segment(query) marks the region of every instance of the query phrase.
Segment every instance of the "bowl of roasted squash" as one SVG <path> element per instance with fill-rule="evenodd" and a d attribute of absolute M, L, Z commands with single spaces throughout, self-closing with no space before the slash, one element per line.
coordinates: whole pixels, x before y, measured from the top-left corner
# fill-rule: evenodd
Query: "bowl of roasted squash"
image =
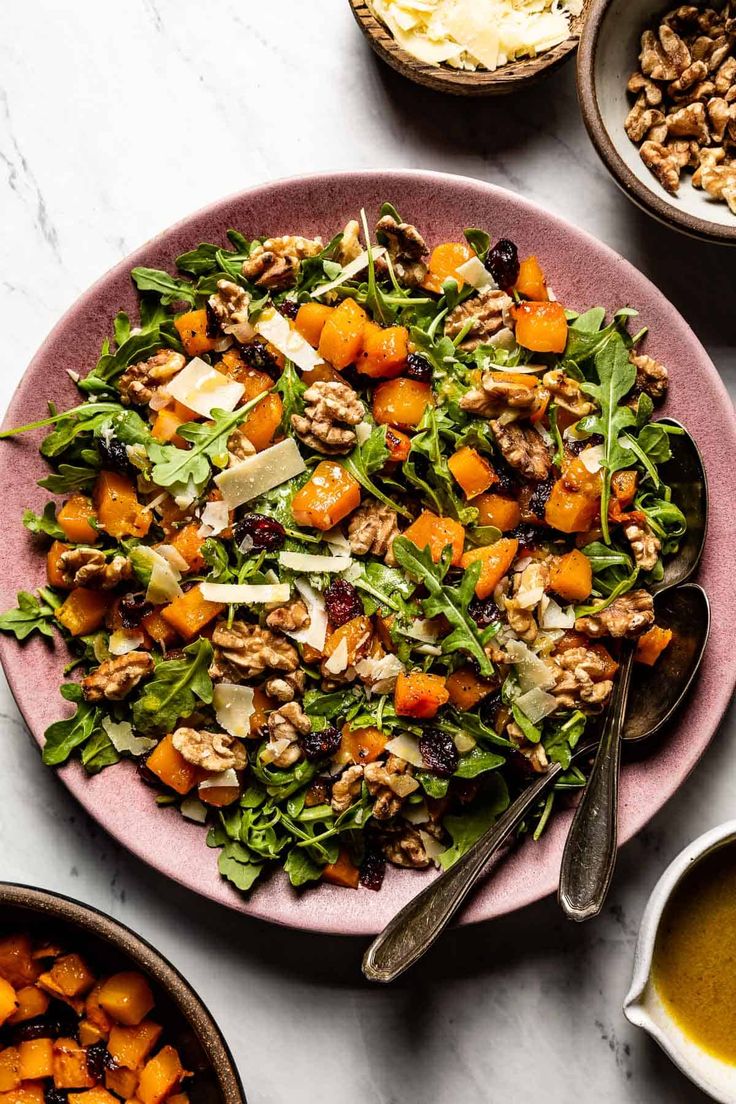
<path fill-rule="evenodd" d="M 71 899 L 27 886 L 0 883 L 0 1100 L 5 1104 L 196 1104 L 246 1104 L 243 1089 L 225 1040 L 204 1004 L 183 977 L 150 945 L 114 919 Z"/>

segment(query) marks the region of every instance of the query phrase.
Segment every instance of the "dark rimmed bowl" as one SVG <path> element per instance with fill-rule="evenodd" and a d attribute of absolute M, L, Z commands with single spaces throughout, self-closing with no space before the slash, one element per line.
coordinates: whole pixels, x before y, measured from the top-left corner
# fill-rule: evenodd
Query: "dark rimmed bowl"
<path fill-rule="evenodd" d="M 221 1032 L 205 1005 L 182 975 L 153 947 L 127 927 L 98 910 L 62 895 L 18 884 L 0 882 L 0 933 L 21 930 L 53 939 L 80 951 L 100 973 L 135 968 L 141 970 L 151 980 L 156 1002 L 156 1018 L 164 1028 L 167 1040 L 179 1049 L 185 1067 L 196 1074 L 187 1090 L 193 1104 L 246 1104 L 245 1094 L 232 1056 Z"/>
<path fill-rule="evenodd" d="M 736 217 L 725 202 L 711 200 L 706 193 L 692 186 L 688 174 L 684 174 L 678 196 L 670 196 L 640 159 L 638 148 L 625 134 L 624 121 L 633 101 L 626 90 L 627 79 L 637 69 L 641 33 L 677 4 L 673 0 L 592 0 L 580 41 L 577 59 L 577 78 L 579 98 L 584 122 L 597 152 L 615 180 L 633 202 L 666 225 L 709 242 L 736 245 Z"/>

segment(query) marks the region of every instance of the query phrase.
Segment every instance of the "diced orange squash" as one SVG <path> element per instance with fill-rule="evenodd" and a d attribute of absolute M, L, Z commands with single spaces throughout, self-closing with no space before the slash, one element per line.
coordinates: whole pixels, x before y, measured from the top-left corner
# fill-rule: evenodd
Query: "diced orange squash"
<path fill-rule="evenodd" d="M 447 459 L 449 470 L 464 492 L 466 499 L 471 500 L 485 491 L 497 481 L 497 477 L 490 463 L 474 448 L 464 446 Z"/>
<path fill-rule="evenodd" d="M 654 666 L 662 653 L 669 645 L 674 637 L 671 629 L 654 625 L 638 639 L 636 647 L 635 660 L 647 666 Z"/>
<path fill-rule="evenodd" d="M 99 1004 L 99 996 L 102 986 L 102 982 L 99 982 L 86 997 L 84 1012 L 87 1020 L 101 1031 L 105 1039 L 109 1036 L 112 1026 L 112 1021 L 109 1015 Z"/>
<path fill-rule="evenodd" d="M 187 562 L 189 571 L 200 572 L 205 565 L 205 561 L 200 552 L 205 538 L 199 535 L 200 524 L 196 522 L 192 522 L 182 528 L 168 541 Z"/>
<path fill-rule="evenodd" d="M 569 489 L 565 484 L 565 478 L 560 478 L 555 482 L 545 507 L 545 521 L 551 527 L 565 533 L 587 532 L 592 526 L 600 511 L 600 494 L 592 495 L 582 490 Z"/>
<path fill-rule="evenodd" d="M 168 1104 L 190 1104 L 190 1099 L 187 1093 L 176 1093 L 168 1098 Z"/>
<path fill-rule="evenodd" d="M 115 1064 L 132 1069 L 138 1069 L 144 1064 L 157 1042 L 162 1032 L 161 1026 L 150 1020 L 145 1019 L 135 1026 L 122 1026 L 118 1024 L 112 1027 L 107 1048 Z"/>
<path fill-rule="evenodd" d="M 342 848 L 335 862 L 326 866 L 323 871 L 322 876 L 324 880 L 339 887 L 357 889 L 360 881 L 360 870 L 353 862 L 346 848 Z"/>
<path fill-rule="evenodd" d="M 119 539 L 125 537 L 146 537 L 151 524 L 151 513 L 143 508 L 138 499 L 135 487 L 127 477 L 117 472 L 102 471 L 95 482 L 94 497 L 100 527 L 113 537 Z"/>
<path fill-rule="evenodd" d="M 142 619 L 141 624 L 143 629 L 160 648 L 169 648 L 177 638 L 177 631 L 163 617 L 158 608 L 153 610 Z"/>
<path fill-rule="evenodd" d="M 365 326 L 368 321 L 368 315 L 353 299 L 347 298 L 342 301 L 325 321 L 320 337 L 318 349 L 320 355 L 339 372 L 356 362 L 361 351 Z"/>
<path fill-rule="evenodd" d="M 9 1045 L 0 1051 L 0 1094 L 10 1092 L 18 1088 L 21 1082 L 20 1071 L 20 1058 L 18 1048 Z"/>
<path fill-rule="evenodd" d="M 123 971 L 108 978 L 101 986 L 98 997 L 101 1007 L 119 1024 L 127 1026 L 138 1026 L 154 1006 L 154 1000 L 148 980 L 138 971 Z M 150 769 L 150 756 L 148 763 Z"/>
<path fill-rule="evenodd" d="M 394 619 L 392 614 L 386 615 L 377 611 L 373 616 L 375 630 L 376 634 L 376 638 L 385 651 L 393 653 L 397 652 L 397 643 L 392 639 L 391 632 L 392 624 Z"/>
<path fill-rule="evenodd" d="M 69 1093 L 68 1098 L 69 1104 L 118 1104 L 118 1100 L 111 1093 L 101 1086 L 98 1085 L 86 1091 L 79 1093 Z"/>
<path fill-rule="evenodd" d="M 564 309 L 559 302 L 532 302 L 524 301 L 514 309 L 516 341 L 523 347 L 539 353 L 563 353 L 567 344 L 568 326 Z"/>
<path fill-rule="evenodd" d="M 330 530 L 357 508 L 361 499 L 360 485 L 342 466 L 334 461 L 325 460 L 320 462 L 309 480 L 297 492 L 292 499 L 291 508 L 294 518 L 298 525 L 316 528 L 322 531 Z"/>
<path fill-rule="evenodd" d="M 19 1045 L 20 1073 L 22 1081 L 37 1080 L 52 1076 L 54 1071 L 54 1063 L 53 1042 L 51 1038 L 42 1038 L 22 1041 Z"/>
<path fill-rule="evenodd" d="M 515 288 L 518 294 L 527 299 L 535 301 L 548 301 L 547 283 L 543 271 L 536 256 L 533 255 L 521 261 L 519 268 L 519 274 Z"/>
<path fill-rule="evenodd" d="M 79 587 L 72 590 L 62 605 L 57 609 L 55 617 L 69 632 L 73 636 L 82 636 L 93 632 L 102 625 L 110 600 L 109 593 L 88 588 Z"/>
<path fill-rule="evenodd" d="M 174 408 L 167 407 L 158 411 L 151 430 L 152 437 L 162 443 L 170 443 L 179 448 L 186 449 L 191 446 L 183 437 L 179 436 L 178 431 L 181 426 L 192 420 L 185 414 L 181 414 Z"/>
<path fill-rule="evenodd" d="M 578 456 L 566 463 L 562 475 L 563 484 L 569 489 L 580 491 L 592 497 L 600 498 L 602 484 L 602 477 L 600 471 L 590 472 Z"/>
<path fill-rule="evenodd" d="M 88 519 L 96 517 L 95 510 L 90 498 L 81 494 L 77 494 L 70 497 L 59 510 L 57 514 L 57 521 L 69 541 L 73 543 L 94 544 L 99 540 L 99 534 Z"/>
<path fill-rule="evenodd" d="M 478 509 L 478 524 L 485 526 L 494 526 L 504 532 L 512 530 L 519 525 L 521 518 L 520 508 L 517 501 L 495 493 L 483 493 L 473 500 L 473 506 Z"/>
<path fill-rule="evenodd" d="M 203 415 L 193 410 L 177 400 L 174 400 L 173 405 L 173 409 L 176 414 L 185 421 L 193 421 L 202 420 Z"/>
<path fill-rule="evenodd" d="M 533 373 L 496 371 L 491 371 L 489 374 L 494 381 L 501 384 L 511 384 L 531 390 L 540 387 L 538 378 Z"/>
<path fill-rule="evenodd" d="M 464 282 L 457 272 L 457 268 L 475 256 L 475 252 L 467 242 L 445 242 L 435 247 L 430 256 L 428 263 L 428 270 L 421 286 L 425 289 L 437 294 L 441 294 L 443 282 L 449 278 L 455 279 L 461 289 Z"/>
<path fill-rule="evenodd" d="M 386 433 L 386 445 L 389 450 L 391 462 L 402 462 L 408 458 L 411 446 L 411 439 L 399 429 L 391 426 L 387 426 Z"/>
<path fill-rule="evenodd" d="M 75 1039 L 62 1037 L 53 1040 L 53 1074 L 54 1084 L 57 1089 L 82 1089 L 91 1087 L 96 1083 L 88 1070 L 85 1049 Z"/>
<path fill-rule="evenodd" d="M 168 1045 L 162 1048 L 159 1053 L 147 1062 L 141 1074 L 136 1097 L 144 1104 L 159 1104 L 173 1093 L 187 1074 L 182 1066 L 178 1052 L 172 1047 Z"/>
<path fill-rule="evenodd" d="M 41 971 L 41 965 L 33 959 L 31 937 L 24 934 L 13 934 L 0 938 L 0 978 L 4 979 L 16 988 L 34 983 Z"/>
<path fill-rule="evenodd" d="M 359 657 L 367 652 L 372 636 L 372 624 L 369 618 L 361 615 L 353 618 L 329 634 L 324 645 L 324 657 L 329 658 L 335 653 L 344 641 L 347 648 L 346 656 L 347 660 L 346 666 L 353 666 Z"/>
<path fill-rule="evenodd" d="M 49 996 L 34 985 L 23 986 L 16 990 L 17 1009 L 7 1021 L 12 1024 L 19 1023 L 43 1015 L 49 1006 Z"/>
<path fill-rule="evenodd" d="M 250 733 L 253 737 L 258 734 L 263 726 L 267 721 L 267 717 L 268 713 L 275 709 L 278 703 L 273 699 L 260 687 L 255 687 L 253 691 L 253 703 L 254 709 L 250 719 Z"/>
<path fill-rule="evenodd" d="M 361 373 L 373 379 L 389 379 L 399 376 L 406 366 L 408 354 L 408 331 L 405 327 L 396 325 L 383 328 L 372 322 L 368 322 L 364 329 L 362 350 L 358 359 L 356 366 Z"/>
<path fill-rule="evenodd" d="M 461 711 L 466 712 L 471 710 L 497 687 L 497 683 L 478 675 L 471 666 L 466 665 L 457 669 L 447 677 L 446 684 L 450 703 Z"/>
<path fill-rule="evenodd" d="M 182 795 L 189 793 L 201 778 L 201 770 L 187 761 L 183 757 L 173 745 L 172 734 L 167 734 L 154 749 L 146 761 L 146 766 L 169 788 Z M 111 1011 L 102 1002 L 100 994 L 100 1002 L 106 1011 Z"/>
<path fill-rule="evenodd" d="M 61 567 L 61 555 L 72 546 L 58 540 L 54 540 L 48 550 L 47 555 L 47 578 L 49 585 L 57 589 L 72 589 L 64 579 Z"/>
<path fill-rule="evenodd" d="M 615 472 L 611 478 L 611 489 L 621 508 L 626 509 L 633 504 L 637 489 L 638 479 L 637 471 L 628 469 Z"/>
<path fill-rule="evenodd" d="M 428 548 L 435 564 L 440 561 L 444 548 L 449 545 L 452 550 L 451 564 L 459 567 L 462 557 L 465 537 L 465 530 L 460 523 L 451 518 L 438 516 L 425 509 L 402 535 L 420 548 Z"/>
<path fill-rule="evenodd" d="M 239 786 L 214 786 L 204 787 L 201 782 L 198 787 L 197 794 L 200 801 L 205 805 L 215 808 L 224 808 L 230 805 L 239 798 L 241 794 L 241 790 Z"/>
<path fill-rule="evenodd" d="M 117 1067 L 105 1070 L 105 1088 L 125 1100 L 131 1100 L 135 1095 L 139 1080 L 139 1073 L 135 1070 L 123 1067 Z"/>
<path fill-rule="evenodd" d="M 161 608 L 161 615 L 177 632 L 184 640 L 189 640 L 198 635 L 205 626 L 222 612 L 225 608 L 224 604 L 208 601 L 202 597 L 200 586 L 196 585 L 174 600 L 169 604 Z"/>
<path fill-rule="evenodd" d="M 191 517 L 191 511 L 180 508 L 176 503 L 173 497 L 167 494 L 157 507 L 157 511 L 159 515 L 159 523 L 165 534 L 170 537 L 174 533 L 181 527 L 182 523 L 186 523 Z"/>
<path fill-rule="evenodd" d="M 28 1082 L 21 1085 L 17 1088 L 8 1092 L 0 1093 L 0 1104 L 44 1104 L 45 1100 L 44 1087 L 42 1084 L 35 1082 Z"/>
<path fill-rule="evenodd" d="M 47 973 L 41 974 L 38 980 L 38 985 L 53 995 L 59 995 L 67 997 L 75 997 L 83 995 L 91 989 L 94 984 L 95 979 L 84 960 L 77 953 L 70 953 L 57 958 Z"/>
<path fill-rule="evenodd" d="M 558 559 L 551 568 L 550 577 L 550 588 L 561 597 L 570 602 L 582 601 L 590 596 L 592 589 L 592 567 L 590 559 L 582 552 L 577 549 L 573 549 Z"/>
<path fill-rule="evenodd" d="M 342 375 L 324 360 L 309 370 L 301 370 L 301 376 L 302 382 L 308 387 L 317 382 L 343 382 Z"/>
<path fill-rule="evenodd" d="M 79 1041 L 83 1046 L 88 1047 L 98 1042 L 105 1040 L 105 1036 L 101 1029 L 86 1019 L 84 1019 L 79 1022 L 78 1033 Z"/>
<path fill-rule="evenodd" d="M 475 591 L 477 597 L 482 599 L 490 596 L 495 588 L 510 568 L 518 550 L 518 541 L 514 538 L 503 538 L 492 545 L 473 549 L 463 555 L 461 565 L 465 570 L 480 559 L 482 565 L 480 575 L 476 584 Z"/>
<path fill-rule="evenodd" d="M 295 328 L 307 342 L 315 348 L 319 346 L 322 331 L 327 320 L 333 312 L 334 308 L 317 302 L 311 302 L 300 305 L 294 324 Z"/>
<path fill-rule="evenodd" d="M 260 403 L 248 414 L 240 428 L 241 433 L 246 437 L 258 452 L 262 451 L 271 445 L 282 420 L 283 414 L 283 403 L 281 397 L 277 394 L 272 392 L 264 396 Z"/>
<path fill-rule="evenodd" d="M 398 715 L 426 719 L 434 717 L 440 708 L 448 702 L 449 694 L 444 677 L 421 672 L 399 673 L 394 692 L 394 705 Z"/>
<path fill-rule="evenodd" d="M 387 742 L 387 736 L 376 727 L 352 728 L 349 724 L 345 724 L 342 729 L 342 735 L 340 747 L 338 753 L 338 759 L 342 762 L 358 764 L 373 762 L 381 755 Z"/>
<path fill-rule="evenodd" d="M 239 403 L 244 404 L 269 391 L 273 386 L 273 381 L 267 373 L 254 368 L 242 362 L 242 366 L 239 371 L 230 373 L 244 386 L 244 392 Z"/>
<path fill-rule="evenodd" d="M 435 402 L 430 384 L 403 377 L 382 382 L 376 389 L 373 396 L 372 407 L 374 419 L 379 425 L 384 424 L 404 428 L 417 427 L 427 407 Z"/>
<path fill-rule="evenodd" d="M 174 319 L 174 323 L 186 353 L 192 357 L 214 350 L 218 340 L 208 336 L 208 321 L 206 309 L 200 309 L 187 312 Z"/>

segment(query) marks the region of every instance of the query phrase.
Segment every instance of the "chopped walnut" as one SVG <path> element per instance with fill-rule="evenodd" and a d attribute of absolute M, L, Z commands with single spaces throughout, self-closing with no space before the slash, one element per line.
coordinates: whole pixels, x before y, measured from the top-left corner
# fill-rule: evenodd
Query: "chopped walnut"
<path fill-rule="evenodd" d="M 297 598 L 284 605 L 277 608 L 268 613 L 266 620 L 268 628 L 285 633 L 297 631 L 304 628 L 308 628 L 310 624 L 310 617 L 305 604 L 302 600 Z"/>
<path fill-rule="evenodd" d="M 250 297 L 246 291 L 236 283 L 226 280 L 219 280 L 217 284 L 217 291 L 208 299 L 208 306 L 212 314 L 217 321 L 223 333 L 235 336 L 238 341 L 245 343 L 252 339 L 255 332 L 248 319 L 249 313 Z"/>
<path fill-rule="evenodd" d="M 242 460 L 254 455 L 257 451 L 254 445 L 246 435 L 246 427 L 240 424 L 230 435 L 227 442 L 227 449 L 237 461 Z"/>
<path fill-rule="evenodd" d="M 551 691 L 552 695 L 558 700 L 559 708 L 566 709 L 587 708 L 587 711 L 594 711 L 603 707 L 608 700 L 613 688 L 613 681 L 605 678 L 606 670 L 605 661 L 594 652 L 584 647 L 577 647 L 552 656 L 553 668 L 557 680 Z"/>
<path fill-rule="evenodd" d="M 333 784 L 331 798 L 331 806 L 334 813 L 339 815 L 347 810 L 359 796 L 361 791 L 364 768 L 362 765 L 352 765 L 347 767 Z"/>
<path fill-rule="evenodd" d="M 693 137 L 701 145 L 707 144 L 710 138 L 707 122 L 705 106 L 700 101 L 682 107 L 666 116 L 668 127 L 668 134 L 673 137 Z"/>
<path fill-rule="evenodd" d="M 422 283 L 428 268 L 423 260 L 429 255 L 429 249 L 415 226 L 404 222 L 398 223 L 390 214 L 381 218 L 376 226 L 376 231 L 379 236 L 385 238 L 390 259 L 397 278 L 408 287 L 415 287 Z M 379 259 L 379 271 L 382 266 Z"/>
<path fill-rule="evenodd" d="M 512 379 L 501 378 L 501 373 L 486 372 L 482 375 L 479 388 L 472 388 L 460 398 L 460 405 L 463 410 L 487 417 L 497 416 L 506 409 L 523 412 L 531 411 L 537 403 L 537 387 L 527 386 Z"/>
<path fill-rule="evenodd" d="M 719 96 L 724 96 L 736 83 L 736 56 L 729 56 L 721 65 L 715 74 L 714 85 L 714 91 Z"/>
<path fill-rule="evenodd" d="M 423 843 L 422 838 L 417 830 L 407 825 L 397 825 L 384 833 L 382 844 L 382 851 L 388 861 L 397 866 L 414 869 L 424 869 L 430 865 L 430 860 Z"/>
<path fill-rule="evenodd" d="M 682 168 L 676 155 L 667 149 L 662 143 L 648 140 L 640 148 L 640 155 L 643 162 L 653 173 L 665 189 L 671 194 L 676 194 L 679 188 Z"/>
<path fill-rule="evenodd" d="M 704 80 L 708 74 L 708 65 L 702 60 L 695 60 L 686 68 L 676 80 L 670 83 L 667 90 L 669 95 L 674 99 L 680 97 L 691 88 Z"/>
<path fill-rule="evenodd" d="M 637 372 L 635 385 L 638 391 L 646 393 L 656 402 L 663 400 L 667 393 L 668 387 L 668 371 L 666 367 L 651 357 L 645 354 L 637 354 L 632 350 L 629 355 L 630 361 L 635 365 Z"/>
<path fill-rule="evenodd" d="M 713 140 L 717 143 L 723 142 L 726 129 L 731 119 L 731 111 L 728 103 L 723 97 L 712 97 L 707 104 L 707 111 L 708 119 Z"/>
<path fill-rule="evenodd" d="M 253 248 L 249 256 L 243 263 L 241 271 L 245 278 L 259 286 L 271 290 L 282 290 L 292 286 L 296 282 L 301 261 L 320 252 L 323 247 L 321 239 L 307 239 L 300 236 L 283 236 L 267 240 Z"/>
<path fill-rule="evenodd" d="M 219 772 L 231 769 L 242 770 L 246 766 L 247 758 L 244 745 L 230 734 L 219 732 L 215 733 L 181 726 L 172 735 L 172 745 L 186 761 L 207 771 Z"/>
<path fill-rule="evenodd" d="M 457 305 L 445 319 L 445 334 L 452 339 L 456 338 L 470 322 L 470 326 L 459 347 L 466 351 L 472 351 L 482 344 L 487 342 L 504 327 L 513 328 L 511 313 L 513 301 L 504 291 L 485 288 L 475 295 Z"/>
<path fill-rule="evenodd" d="M 302 669 L 283 675 L 274 675 L 265 681 L 263 688 L 266 694 L 281 703 L 289 702 L 303 694 L 306 680 L 306 674 Z"/>
<path fill-rule="evenodd" d="M 637 144 L 650 134 L 652 127 L 662 124 L 665 120 L 663 112 L 647 105 L 646 97 L 642 94 L 636 101 L 626 117 L 624 127 L 629 138 Z"/>
<path fill-rule="evenodd" d="M 291 701 L 268 714 L 269 741 L 261 753 L 261 761 L 283 769 L 292 766 L 304 756 L 298 741 L 300 735 L 305 735 L 311 732 L 311 722 L 298 702 Z"/>
<path fill-rule="evenodd" d="M 662 89 L 654 82 L 639 72 L 635 72 L 631 77 L 627 85 L 627 90 L 638 97 L 641 92 L 648 107 L 658 107 L 662 102 L 663 96 Z"/>
<path fill-rule="evenodd" d="M 315 451 L 329 455 L 347 454 L 357 442 L 354 428 L 365 417 L 365 407 L 358 395 L 351 387 L 340 381 L 317 381 L 304 392 L 305 409 L 303 415 L 293 414 L 290 422 L 298 438 Z"/>
<path fill-rule="evenodd" d="M 81 681 L 83 695 L 86 701 L 97 702 L 105 700 L 116 701 L 123 700 L 138 684 L 146 676 L 153 671 L 154 665 L 153 659 L 148 653 L 135 651 L 105 661 Z"/>
<path fill-rule="evenodd" d="M 606 636 L 631 638 L 639 636 L 654 623 L 653 596 L 643 588 L 628 592 L 616 599 L 600 613 L 578 618 L 575 624 L 576 630 L 594 638 Z"/>
<path fill-rule="evenodd" d="M 549 763 L 544 747 L 541 743 L 532 743 L 527 739 L 519 726 L 513 720 L 506 725 L 506 735 L 519 752 L 527 761 L 535 773 L 542 774 L 546 773 Z"/>
<path fill-rule="evenodd" d="M 229 626 L 223 620 L 217 624 L 212 635 L 214 658 L 208 674 L 216 681 L 241 682 L 261 675 L 268 669 L 291 672 L 299 668 L 299 656 L 297 651 L 285 638 L 259 626 L 236 620 Z"/>
<path fill-rule="evenodd" d="M 348 527 L 348 539 L 351 550 L 355 555 L 373 555 L 380 558 L 385 558 L 385 562 L 390 565 L 395 563 L 392 550 L 393 541 L 399 534 L 397 515 L 390 507 L 375 500 L 370 500 L 365 502 L 355 510 L 350 519 Z"/>
<path fill-rule="evenodd" d="M 542 380 L 544 387 L 549 390 L 556 404 L 573 415 L 577 419 L 582 418 L 593 411 L 594 405 L 583 393 L 579 382 L 566 374 L 563 369 L 558 368 L 545 373 Z"/>
<path fill-rule="evenodd" d="M 101 550 L 85 547 L 79 547 L 64 551 L 59 558 L 59 565 L 65 584 L 71 587 L 86 587 L 106 590 L 111 589 L 132 577 L 133 572 L 130 560 L 125 555 L 115 554 L 109 561 Z"/>
<path fill-rule="evenodd" d="M 355 220 L 350 220 L 343 229 L 341 241 L 338 247 L 335 259 L 343 267 L 358 257 L 363 252 L 360 240 L 360 224 Z"/>
<path fill-rule="evenodd" d="M 394 755 L 390 755 L 385 763 L 375 761 L 364 765 L 364 777 L 370 794 L 376 798 L 373 809 L 373 817 L 378 820 L 388 820 L 398 813 L 405 799 L 419 788 L 419 784 L 413 776 L 411 765 Z"/>
<path fill-rule="evenodd" d="M 540 481 L 546 479 L 551 467 L 551 458 L 549 450 L 541 436 L 533 427 L 514 423 L 504 424 L 497 420 L 491 420 L 489 424 L 498 447 L 506 462 L 526 478 L 535 481 Z"/>
<path fill-rule="evenodd" d="M 661 547 L 661 542 L 655 535 L 646 521 L 641 522 L 633 520 L 623 525 L 623 531 L 631 547 L 637 566 L 644 571 L 651 571 L 657 564 Z"/>
<path fill-rule="evenodd" d="M 736 161 L 724 161 L 720 163 L 713 157 L 704 159 L 702 154 L 719 153 L 724 156 L 724 150 L 714 151 L 707 150 L 701 154 L 701 164 L 693 179 L 693 184 L 703 188 L 712 198 L 726 201 L 731 211 L 736 215 Z"/>
<path fill-rule="evenodd" d="M 163 349 L 146 360 L 138 362 L 128 367 L 118 380 L 118 386 L 122 402 L 127 405 L 144 405 L 150 402 L 157 388 L 167 382 L 185 366 L 186 358 L 181 354 L 169 349 Z"/>

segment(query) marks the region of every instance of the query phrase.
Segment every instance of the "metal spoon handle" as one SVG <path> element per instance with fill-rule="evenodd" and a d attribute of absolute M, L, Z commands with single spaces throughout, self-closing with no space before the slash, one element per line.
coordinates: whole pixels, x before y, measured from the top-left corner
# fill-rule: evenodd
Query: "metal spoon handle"
<path fill-rule="evenodd" d="M 468 894 L 488 862 L 543 794 L 552 787 L 562 770 L 559 764 L 553 764 L 548 771 L 527 787 L 498 820 L 468 851 L 462 858 L 407 904 L 389 923 L 367 950 L 362 963 L 363 974 L 371 981 L 390 982 L 410 967 L 427 951 L 447 925 Z M 577 749 L 575 757 L 591 750 L 593 746 Z"/>
<path fill-rule="evenodd" d="M 601 910 L 611 884 L 617 852 L 618 788 L 620 768 L 623 724 L 625 719 L 634 653 L 634 646 L 628 643 L 622 656 L 619 674 L 588 783 L 576 811 L 565 845 L 561 867 L 558 899 L 569 919 L 582 921 L 597 915 Z"/>

